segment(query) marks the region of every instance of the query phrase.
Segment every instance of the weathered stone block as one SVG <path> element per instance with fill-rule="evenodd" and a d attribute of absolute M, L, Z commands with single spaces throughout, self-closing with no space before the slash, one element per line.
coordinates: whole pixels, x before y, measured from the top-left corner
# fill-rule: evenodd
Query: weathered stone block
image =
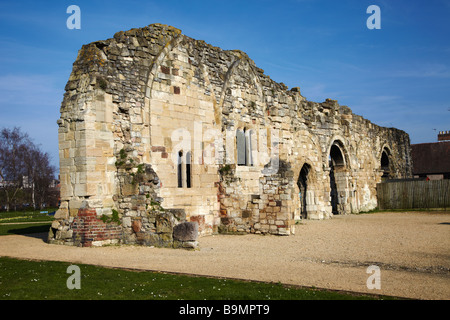
<path fill-rule="evenodd" d="M 170 233 L 170 235 L 173 231 L 173 225 L 171 219 L 171 215 L 163 213 L 162 214 L 158 214 L 156 217 L 156 231 L 158 234 L 163 233 Z"/>
<path fill-rule="evenodd" d="M 124 228 L 128 228 L 131 227 L 131 217 L 123 217 L 122 220 L 122 225 Z"/>
<path fill-rule="evenodd" d="M 135 233 L 137 233 L 141 230 L 142 226 L 142 221 L 139 219 L 135 220 L 133 220 L 131 226 L 131 227 Z"/>
<path fill-rule="evenodd" d="M 198 223 L 196 222 L 184 222 L 177 225 L 173 228 L 173 236 L 175 240 L 182 241 L 196 241 L 198 237 Z"/>

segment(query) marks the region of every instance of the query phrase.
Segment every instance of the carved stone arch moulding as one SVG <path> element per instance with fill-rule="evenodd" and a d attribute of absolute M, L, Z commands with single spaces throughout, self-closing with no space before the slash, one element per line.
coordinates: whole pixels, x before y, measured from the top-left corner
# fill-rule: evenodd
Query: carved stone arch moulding
<path fill-rule="evenodd" d="M 347 140 L 337 134 L 330 139 L 328 145 L 327 152 L 325 155 L 325 162 L 326 166 L 324 167 L 328 167 L 328 163 L 331 150 L 332 152 L 333 145 L 337 147 L 341 153 L 344 162 L 343 166 L 351 170 L 353 167 L 353 165 L 351 161 L 351 154 L 349 153 L 350 149 L 349 145 L 347 142 Z"/>

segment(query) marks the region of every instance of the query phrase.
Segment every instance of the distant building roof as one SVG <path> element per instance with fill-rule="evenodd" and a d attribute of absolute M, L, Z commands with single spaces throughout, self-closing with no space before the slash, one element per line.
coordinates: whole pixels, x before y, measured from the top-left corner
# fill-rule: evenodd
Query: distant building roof
<path fill-rule="evenodd" d="M 450 140 L 450 131 L 440 131 L 438 135 L 438 141 L 446 141 Z"/>
<path fill-rule="evenodd" d="M 443 141 L 439 142 L 433 143 L 411 144 L 411 152 L 413 163 L 413 174 L 419 175 L 420 174 L 437 174 L 450 173 L 450 141 Z"/>

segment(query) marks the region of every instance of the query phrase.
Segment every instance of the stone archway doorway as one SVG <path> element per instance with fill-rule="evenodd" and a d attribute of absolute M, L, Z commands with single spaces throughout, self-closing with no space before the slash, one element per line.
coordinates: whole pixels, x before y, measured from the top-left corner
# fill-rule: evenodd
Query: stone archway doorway
<path fill-rule="evenodd" d="M 390 165 L 391 167 L 390 160 L 390 153 L 388 149 L 386 148 L 384 148 L 382 152 L 382 155 L 380 161 L 380 166 L 383 173 L 382 174 L 382 180 L 386 180 L 390 178 Z"/>
<path fill-rule="evenodd" d="M 299 177 L 297 183 L 299 190 L 299 198 L 300 214 L 303 219 L 304 219 L 308 218 L 307 205 L 308 200 L 307 202 L 308 181 L 310 177 L 311 166 L 309 164 L 305 163 L 300 171 Z"/>
<path fill-rule="evenodd" d="M 332 214 L 345 214 L 345 205 L 347 201 L 346 197 L 347 175 L 346 164 L 343 151 L 341 147 L 337 141 L 335 141 L 330 149 L 328 160 L 329 160 L 330 174 L 330 199 L 332 210 Z"/>

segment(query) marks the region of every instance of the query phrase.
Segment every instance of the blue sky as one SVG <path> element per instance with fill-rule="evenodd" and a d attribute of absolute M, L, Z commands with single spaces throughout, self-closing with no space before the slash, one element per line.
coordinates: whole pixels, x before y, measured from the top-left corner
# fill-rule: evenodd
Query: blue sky
<path fill-rule="evenodd" d="M 173 1 L 169 0 L 147 1 L 75 1 L 52 0 L 46 1 L 0 1 L 0 128 L 18 126 L 51 155 L 54 165 L 58 165 L 57 121 L 65 87 L 78 51 L 83 44 L 113 37 L 114 33 L 157 23 L 169 24 L 182 30 L 183 34 L 225 49 L 238 49 L 243 51 L 275 81 L 284 83 L 289 87 L 301 87 L 301 93 L 309 100 L 319 102 L 330 98 L 350 107 L 354 112 L 381 126 L 396 127 L 409 133 L 412 143 L 436 142 L 437 132 L 450 129 L 450 0 L 411 1 L 405 0 L 285 0 Z M 70 15 L 65 10 L 73 3 L 81 8 L 81 30 L 70 30 L 65 25 Z M 365 23 L 370 16 L 366 11 L 369 5 L 378 5 L 381 11 L 381 29 L 368 30 Z"/>

